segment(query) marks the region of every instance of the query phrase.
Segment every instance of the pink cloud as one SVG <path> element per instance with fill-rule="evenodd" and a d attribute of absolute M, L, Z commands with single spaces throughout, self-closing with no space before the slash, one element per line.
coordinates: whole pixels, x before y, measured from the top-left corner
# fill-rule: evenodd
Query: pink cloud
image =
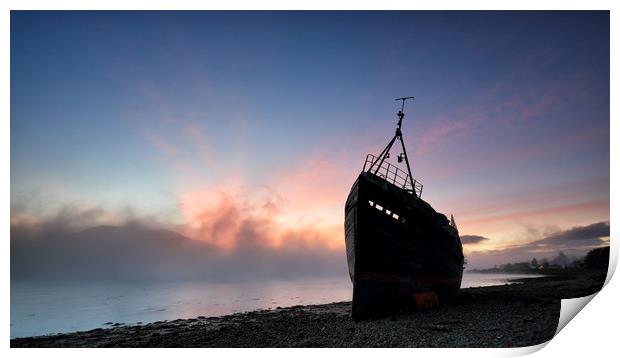
<path fill-rule="evenodd" d="M 582 214 L 589 213 L 593 211 L 600 212 L 609 211 L 609 201 L 602 200 L 604 201 L 596 201 L 588 202 L 537 209 L 515 211 L 505 214 L 491 215 L 487 215 L 476 218 L 462 220 L 459 222 L 463 225 L 477 225 L 497 221 L 509 221 L 514 222 L 520 219 L 535 217 L 539 218 L 544 216 L 551 215 L 556 216 L 561 214 L 574 213 L 574 212 Z"/>
<path fill-rule="evenodd" d="M 592 94 L 587 90 L 589 79 L 579 72 L 569 78 L 542 80 L 538 83 L 521 84 L 520 73 L 516 72 L 482 90 L 470 100 L 470 104 L 464 105 L 453 109 L 445 113 L 440 113 L 430 120 L 433 125 L 426 129 L 418 143 L 413 155 L 417 158 L 432 152 L 444 144 L 470 134 L 475 129 L 495 124 L 499 124 L 511 126 L 524 121 L 531 121 L 569 103 L 582 102 L 591 100 Z M 535 60 L 530 58 L 526 62 Z"/>
<path fill-rule="evenodd" d="M 181 231 L 188 236 L 211 244 L 225 250 L 232 250 L 249 245 L 254 245 L 273 248 L 310 246 L 331 249 L 340 249 L 343 245 L 343 236 L 341 225 L 320 225 L 289 220 L 289 211 L 297 210 L 296 206 L 286 202 L 281 196 L 267 188 L 259 190 L 248 190 L 238 185 L 206 187 L 182 193 L 179 205 L 185 221 L 180 227 Z"/>

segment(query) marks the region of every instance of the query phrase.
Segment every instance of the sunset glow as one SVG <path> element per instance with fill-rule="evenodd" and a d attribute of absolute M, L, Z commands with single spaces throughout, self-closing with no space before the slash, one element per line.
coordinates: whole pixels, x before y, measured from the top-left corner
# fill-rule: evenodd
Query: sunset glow
<path fill-rule="evenodd" d="M 393 134 L 398 107 L 393 98 L 413 94 L 417 98 L 407 109 L 403 134 L 411 160 L 413 175 L 424 184 L 423 198 L 446 216 L 454 215 L 461 235 L 478 235 L 486 239 L 464 246 L 470 267 L 486 267 L 512 259 L 527 259 L 534 252 L 547 257 L 560 246 L 528 248 L 526 244 L 578 227 L 609 221 L 609 13 L 487 13 L 457 14 L 434 12 L 280 13 L 276 12 L 174 13 L 57 13 L 18 12 L 11 16 L 11 225 L 16 228 L 46 228 L 69 221 L 75 231 L 98 225 L 125 225 L 131 223 L 168 230 L 222 249 L 221 257 L 243 261 L 246 249 L 286 255 L 309 252 L 320 267 L 322 252 L 341 259 L 344 268 L 344 201 L 369 152 L 378 154 Z M 586 245 L 569 253 L 582 254 Z"/>

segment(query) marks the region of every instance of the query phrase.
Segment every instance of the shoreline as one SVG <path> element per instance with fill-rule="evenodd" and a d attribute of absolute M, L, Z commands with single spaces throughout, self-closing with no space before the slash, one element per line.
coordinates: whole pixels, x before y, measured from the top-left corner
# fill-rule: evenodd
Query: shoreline
<path fill-rule="evenodd" d="M 11 339 L 10 347 L 519 347 L 540 344 L 552 338 L 557 327 L 560 308 L 560 299 L 587 296 L 601 289 L 607 273 L 589 271 L 581 273 L 517 279 L 511 284 L 463 289 L 453 298 L 430 310 L 401 312 L 390 317 L 353 323 L 350 314 L 350 301 L 252 311 L 217 317 L 203 317 L 106 328 L 99 328 L 88 331 Z"/>

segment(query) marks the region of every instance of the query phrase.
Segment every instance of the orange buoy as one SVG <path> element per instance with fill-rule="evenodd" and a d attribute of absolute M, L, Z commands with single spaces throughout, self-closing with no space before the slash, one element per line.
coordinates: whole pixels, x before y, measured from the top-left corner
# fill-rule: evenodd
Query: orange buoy
<path fill-rule="evenodd" d="M 434 291 L 429 291 L 431 292 L 415 293 L 413 295 L 417 309 L 427 309 L 435 307 L 439 304 L 439 299 L 437 295 Z"/>

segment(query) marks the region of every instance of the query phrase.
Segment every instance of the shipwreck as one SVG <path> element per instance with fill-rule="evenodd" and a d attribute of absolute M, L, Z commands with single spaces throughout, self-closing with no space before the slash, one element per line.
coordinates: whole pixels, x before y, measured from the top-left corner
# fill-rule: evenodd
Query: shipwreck
<path fill-rule="evenodd" d="M 462 279 L 464 260 L 462 246 L 455 221 L 434 210 L 432 206 L 422 199 L 423 184 L 413 179 L 401 128 L 404 116 L 405 101 L 414 97 L 405 97 L 397 99 L 403 103 L 397 115 L 398 121 L 394 136 L 379 155 L 368 154 L 361 172 L 352 186 L 345 205 L 345 240 L 349 274 L 353 284 L 352 319 L 357 320 L 380 316 L 405 308 L 421 308 L 435 306 L 443 299 L 458 292 Z M 387 161 L 398 140 L 402 149 L 397 155 L 397 161 L 405 170 Z"/>

